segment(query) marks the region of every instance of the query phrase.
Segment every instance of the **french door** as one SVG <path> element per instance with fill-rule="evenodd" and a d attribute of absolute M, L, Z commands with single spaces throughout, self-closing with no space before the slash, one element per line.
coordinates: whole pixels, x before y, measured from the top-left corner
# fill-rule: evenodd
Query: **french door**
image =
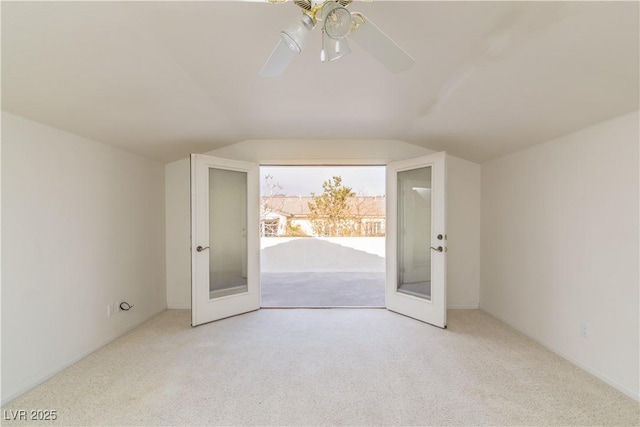
<path fill-rule="evenodd" d="M 259 278 L 260 274 L 259 219 L 259 169 L 257 164 L 192 154 L 191 159 L 191 249 L 192 271 L 192 326 L 259 309 L 260 301 Z"/>
<path fill-rule="evenodd" d="M 191 235 L 192 273 L 192 326 L 259 309 L 260 304 L 259 187 L 259 168 L 257 164 L 192 154 L 191 159 L 191 196 L 192 226 Z M 445 152 L 413 159 L 390 163 L 387 168 L 387 204 L 386 281 L 385 298 L 388 309 L 440 327 L 446 327 L 446 228 L 445 219 L 446 199 L 445 195 L 446 161 Z"/>
<path fill-rule="evenodd" d="M 386 269 L 386 304 L 388 309 L 434 325 L 442 328 L 446 328 L 446 258 L 447 254 L 445 214 L 446 204 L 445 190 L 446 184 L 446 156 L 443 152 L 408 160 L 390 163 L 387 170 L 387 214 Z"/>

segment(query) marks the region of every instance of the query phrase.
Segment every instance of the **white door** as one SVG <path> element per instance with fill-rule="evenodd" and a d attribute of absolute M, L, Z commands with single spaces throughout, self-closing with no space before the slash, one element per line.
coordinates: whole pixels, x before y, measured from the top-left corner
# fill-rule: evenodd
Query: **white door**
<path fill-rule="evenodd" d="M 442 152 L 431 155 L 399 162 L 389 163 L 387 171 L 387 207 L 386 304 L 388 309 L 434 325 L 442 328 L 446 327 L 446 226 L 445 222 L 446 204 L 446 154 Z"/>
<path fill-rule="evenodd" d="M 259 168 L 257 164 L 192 154 L 191 159 L 191 229 L 192 289 L 192 326 L 194 326 L 258 309 L 260 305 L 259 271 Z"/>

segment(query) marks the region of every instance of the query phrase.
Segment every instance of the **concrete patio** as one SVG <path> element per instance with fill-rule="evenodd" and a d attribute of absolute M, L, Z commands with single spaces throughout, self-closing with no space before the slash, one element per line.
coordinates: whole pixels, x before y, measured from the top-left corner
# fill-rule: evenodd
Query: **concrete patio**
<path fill-rule="evenodd" d="M 268 307 L 385 307 L 384 287 L 385 274 L 380 272 L 310 272 L 304 273 L 291 272 L 287 273 L 261 273 L 261 306 Z"/>
<path fill-rule="evenodd" d="M 385 307 L 384 284 L 385 280 L 384 249 L 384 237 L 373 238 L 261 238 L 261 306 L 269 307 Z"/>

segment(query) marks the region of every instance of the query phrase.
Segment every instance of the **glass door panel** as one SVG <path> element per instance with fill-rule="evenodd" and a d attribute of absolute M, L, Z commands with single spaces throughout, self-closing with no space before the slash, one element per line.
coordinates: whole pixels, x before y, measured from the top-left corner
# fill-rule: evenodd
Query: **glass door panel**
<path fill-rule="evenodd" d="M 212 299 L 248 291 L 247 274 L 247 172 L 210 168 L 209 175 L 209 298 Z"/>
<path fill-rule="evenodd" d="M 397 274 L 398 272 L 397 288 L 399 292 L 430 300 L 431 296 L 431 253 L 430 249 L 431 233 L 431 180 L 432 168 L 430 166 L 416 169 L 398 172 L 398 229 L 397 233 L 398 263 Z"/>

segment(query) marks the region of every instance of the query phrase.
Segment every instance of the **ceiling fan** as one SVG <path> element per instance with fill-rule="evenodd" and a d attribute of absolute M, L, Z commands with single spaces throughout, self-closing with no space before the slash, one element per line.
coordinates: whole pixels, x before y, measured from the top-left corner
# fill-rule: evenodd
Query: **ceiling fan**
<path fill-rule="evenodd" d="M 264 77 L 276 77 L 282 75 L 296 54 L 301 53 L 307 42 L 311 32 L 317 25 L 321 27 L 322 35 L 322 46 L 320 54 L 321 62 L 330 61 L 340 58 L 351 52 L 348 40 L 353 40 L 392 72 L 396 73 L 404 71 L 411 67 L 414 63 L 414 59 L 401 48 L 370 20 L 360 13 L 347 11 L 347 8 L 354 0 L 294 0 L 295 4 L 302 9 L 302 14 L 294 19 L 287 27 L 281 30 L 280 34 L 281 38 L 261 70 L 260 75 Z M 278 4 L 288 0 L 266 0 Z"/>

